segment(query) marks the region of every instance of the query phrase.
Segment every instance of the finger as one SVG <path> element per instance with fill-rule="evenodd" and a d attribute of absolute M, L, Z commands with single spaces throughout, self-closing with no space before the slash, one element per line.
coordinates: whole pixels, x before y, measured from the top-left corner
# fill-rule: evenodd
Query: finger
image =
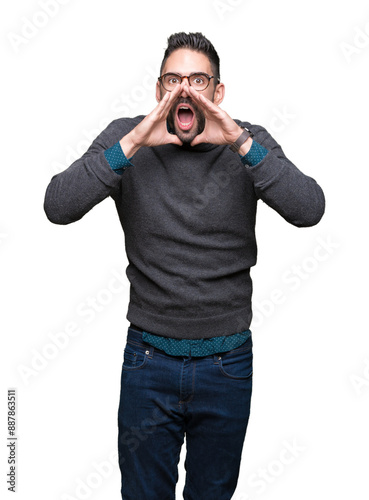
<path fill-rule="evenodd" d="M 201 93 L 201 92 L 194 90 L 191 86 L 187 86 L 187 91 L 196 102 L 203 106 L 205 102 L 204 99 L 204 97 Z"/>
<path fill-rule="evenodd" d="M 181 87 L 179 84 L 173 91 L 169 92 L 166 93 L 162 100 L 164 102 L 160 110 L 160 118 L 166 118 L 173 104 L 173 103 L 177 98 L 181 91 Z"/>
<path fill-rule="evenodd" d="M 190 143 L 191 147 L 193 147 L 204 142 L 208 142 L 205 140 L 203 140 L 199 137 L 201 136 L 196 136 L 194 140 Z"/>
<path fill-rule="evenodd" d="M 202 107 L 204 111 L 208 111 L 213 114 L 218 116 L 220 115 L 222 110 L 215 104 L 198 91 L 196 91 L 190 87 L 189 86 L 189 91 L 191 96 L 196 102 L 198 104 Z"/>
<path fill-rule="evenodd" d="M 206 143 L 209 141 L 207 139 L 205 133 L 203 133 L 198 135 L 197 135 L 190 144 L 192 146 L 196 146 L 197 144 Z"/>
<path fill-rule="evenodd" d="M 161 119 L 163 113 L 163 109 L 165 109 L 165 106 L 170 97 L 170 92 L 166 92 L 162 98 L 158 103 L 157 105 L 146 118 L 154 122 Z"/>
<path fill-rule="evenodd" d="M 194 90 L 192 87 L 187 84 L 185 84 L 184 90 L 194 99 L 196 103 L 200 105 L 202 107 L 204 106 L 203 103 L 200 98 L 200 94 L 199 92 Z"/>
<path fill-rule="evenodd" d="M 163 97 L 159 102 L 156 108 L 158 115 L 160 115 L 165 107 L 167 103 L 170 98 L 170 92 L 166 91 L 166 92 Z"/>
<path fill-rule="evenodd" d="M 161 100 L 159 102 L 156 108 L 156 110 L 159 112 L 157 113 L 162 113 L 164 109 L 168 106 L 168 102 L 173 98 L 172 96 L 176 89 L 175 90 L 171 92 L 167 91 L 165 93 Z"/>
<path fill-rule="evenodd" d="M 168 138 L 167 143 L 170 144 L 175 144 L 181 146 L 183 145 L 183 143 L 176 135 L 172 134 L 168 134 Z"/>

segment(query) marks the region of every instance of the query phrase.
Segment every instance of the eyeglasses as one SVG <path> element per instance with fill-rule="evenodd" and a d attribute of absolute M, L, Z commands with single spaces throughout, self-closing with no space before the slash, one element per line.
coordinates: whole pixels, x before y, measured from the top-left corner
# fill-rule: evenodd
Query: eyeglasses
<path fill-rule="evenodd" d="M 199 91 L 203 91 L 209 86 L 211 79 L 215 78 L 214 76 L 211 76 L 205 73 L 194 73 L 188 76 L 182 76 L 176 73 L 167 73 L 158 78 L 165 90 L 170 92 L 174 90 L 177 86 L 181 84 L 184 78 L 187 78 L 188 82 L 195 90 Z M 221 79 L 217 78 L 218 84 Z"/>

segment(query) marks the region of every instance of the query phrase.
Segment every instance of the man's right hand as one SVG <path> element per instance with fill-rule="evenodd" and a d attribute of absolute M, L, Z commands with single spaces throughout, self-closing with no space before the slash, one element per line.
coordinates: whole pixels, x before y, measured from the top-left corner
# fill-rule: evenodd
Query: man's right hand
<path fill-rule="evenodd" d="M 148 115 L 130 132 L 121 139 L 120 144 L 124 153 L 127 158 L 131 157 L 137 152 L 140 147 L 148 147 L 171 144 L 183 145 L 182 141 L 175 135 L 168 132 L 167 127 L 167 117 L 174 102 L 182 91 L 182 86 L 178 85 L 172 92 L 167 92 L 153 111 Z"/>

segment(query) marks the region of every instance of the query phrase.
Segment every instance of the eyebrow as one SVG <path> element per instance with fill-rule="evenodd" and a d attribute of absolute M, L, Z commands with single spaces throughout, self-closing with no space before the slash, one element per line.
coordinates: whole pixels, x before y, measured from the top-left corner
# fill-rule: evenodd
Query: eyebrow
<path fill-rule="evenodd" d="M 187 76 L 191 76 L 195 74 L 203 74 L 208 75 L 208 73 L 204 71 L 194 71 L 196 72 L 192 72 Z M 172 71 L 171 71 L 167 71 L 166 74 L 175 74 L 182 77 L 184 75 L 178 72 Z"/>

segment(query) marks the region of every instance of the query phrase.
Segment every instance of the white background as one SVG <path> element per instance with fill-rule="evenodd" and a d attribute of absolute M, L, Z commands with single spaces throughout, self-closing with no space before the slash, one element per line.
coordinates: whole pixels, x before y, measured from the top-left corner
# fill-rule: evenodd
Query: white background
<path fill-rule="evenodd" d="M 366 1 L 315 0 L 305 3 L 288 0 L 188 0 L 184 2 L 45 0 L 21 0 L 1 6 L 1 98 L 2 130 L 0 202 L 1 330 L 1 392 L 0 445 L 1 495 L 6 492 L 7 452 L 7 388 L 18 388 L 18 498 L 23 500 L 120 499 L 120 473 L 115 460 L 121 365 L 127 330 L 128 284 L 123 235 L 112 198 L 105 200 L 74 225 L 60 226 L 49 223 L 43 210 L 44 193 L 51 177 L 81 156 L 95 137 L 115 118 L 149 113 L 156 104 L 154 93 L 155 79 L 170 33 L 200 31 L 214 43 L 221 59 L 221 75 L 227 94 L 221 106 L 233 117 L 263 125 L 282 146 L 285 153 L 303 172 L 316 179 L 326 193 L 326 214 L 317 226 L 299 230 L 260 202 L 257 221 L 258 263 L 251 273 L 254 281 L 254 380 L 251 416 L 245 441 L 238 485 L 233 499 L 368 499 L 369 367 L 367 269 L 367 221 L 369 9 Z M 79 312 L 89 298 L 105 297 L 106 302 L 90 324 Z M 110 281 L 115 274 L 122 275 L 123 291 L 107 295 Z M 183 498 L 185 443 L 181 452 L 178 498 Z M 74 324 L 78 334 L 66 337 L 65 331 Z M 64 347 L 55 347 L 55 338 L 66 338 Z M 280 303 L 271 302 L 279 289 Z M 96 470 L 105 461 L 104 474 Z M 294 454 L 286 451 L 290 445 L 296 448 Z"/>

